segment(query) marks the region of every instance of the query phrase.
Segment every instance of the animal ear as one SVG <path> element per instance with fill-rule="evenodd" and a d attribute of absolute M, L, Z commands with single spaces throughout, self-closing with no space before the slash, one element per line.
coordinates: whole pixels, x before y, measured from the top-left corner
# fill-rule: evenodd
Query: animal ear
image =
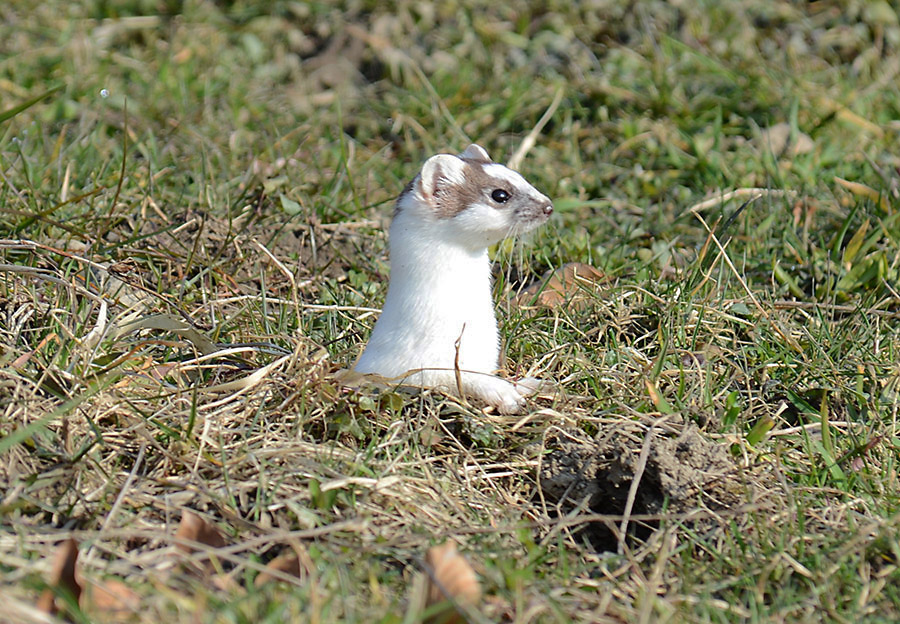
<path fill-rule="evenodd" d="M 420 190 L 423 196 L 428 199 L 432 198 L 439 189 L 452 185 L 460 186 L 465 182 L 464 171 L 465 163 L 458 157 L 447 154 L 440 154 L 431 157 L 424 164 L 419 177 Z"/>
<path fill-rule="evenodd" d="M 489 163 L 492 161 L 486 150 L 479 145 L 475 144 L 470 144 L 463 152 L 459 154 L 460 158 L 466 159 L 478 162 Z"/>

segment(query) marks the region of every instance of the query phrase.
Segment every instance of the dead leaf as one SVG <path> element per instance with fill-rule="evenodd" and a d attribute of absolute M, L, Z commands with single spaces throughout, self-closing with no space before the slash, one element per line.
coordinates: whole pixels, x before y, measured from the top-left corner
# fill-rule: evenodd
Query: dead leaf
<path fill-rule="evenodd" d="M 107 615 L 134 613 L 140 608 L 140 598 L 134 591 L 121 581 L 114 579 L 107 579 L 102 581 L 90 581 L 86 589 L 85 609 L 95 612 L 101 612 Z"/>
<path fill-rule="evenodd" d="M 236 571 L 232 570 L 229 574 L 220 574 L 213 576 L 210 580 L 213 587 L 220 591 L 231 593 L 237 592 L 242 594 L 246 593 L 243 587 L 235 578 Z"/>
<path fill-rule="evenodd" d="M 419 444 L 426 448 L 430 448 L 435 447 L 441 443 L 444 437 L 442 433 L 435 424 L 433 420 L 429 419 L 425 424 L 418 429 L 418 438 Z"/>
<path fill-rule="evenodd" d="M 781 122 L 761 131 L 760 144 L 763 149 L 772 153 L 776 158 L 793 157 L 810 152 L 814 149 L 815 144 L 809 135 L 799 131 L 792 137 L 792 129 L 789 123 Z"/>
<path fill-rule="evenodd" d="M 271 573 L 271 571 L 276 571 L 302 579 L 303 571 L 299 557 L 293 553 L 285 553 L 273 559 L 265 566 L 266 570 L 260 573 L 255 580 L 255 585 L 257 588 L 270 581 L 279 580 L 279 578 Z"/>
<path fill-rule="evenodd" d="M 61 592 L 68 592 L 77 604 L 82 592 L 82 588 L 76 577 L 76 571 L 78 552 L 78 543 L 73 539 L 69 538 L 62 542 L 59 547 L 48 580 L 49 587 L 41 594 L 37 604 L 38 609 L 50 615 L 54 615 L 66 609 L 57 602 L 56 597 Z"/>
<path fill-rule="evenodd" d="M 197 514 L 189 510 L 184 510 L 181 521 L 175 535 L 176 541 L 175 547 L 185 553 L 194 552 L 198 549 L 184 542 L 189 541 L 205 545 L 211 548 L 220 548 L 226 545 L 223 536 L 215 526 L 209 523 Z"/>
<path fill-rule="evenodd" d="M 571 303 L 584 294 L 589 287 L 605 280 L 606 276 L 601 271 L 586 263 L 574 262 L 565 264 L 553 271 L 545 273 L 540 282 L 529 287 L 520 292 L 514 299 L 514 303 L 519 306 L 533 306 L 556 307 L 567 303 Z"/>
<path fill-rule="evenodd" d="M 435 615 L 427 621 L 444 624 L 464 622 L 465 618 L 460 608 L 474 608 L 481 600 L 481 587 L 473 569 L 464 557 L 458 553 L 455 542 L 449 541 L 441 545 L 430 548 L 426 554 L 425 561 L 429 578 L 426 608 L 449 602 L 446 608 Z"/>
<path fill-rule="evenodd" d="M 42 349 L 51 340 L 57 343 L 61 341 L 56 333 L 50 333 L 41 340 L 34 350 L 24 353 L 11 362 L 10 366 L 16 369 L 23 368 L 33 355 Z"/>
<path fill-rule="evenodd" d="M 185 47 L 173 55 L 172 59 L 176 64 L 180 65 L 188 61 L 192 57 L 193 53 L 192 49 Z"/>

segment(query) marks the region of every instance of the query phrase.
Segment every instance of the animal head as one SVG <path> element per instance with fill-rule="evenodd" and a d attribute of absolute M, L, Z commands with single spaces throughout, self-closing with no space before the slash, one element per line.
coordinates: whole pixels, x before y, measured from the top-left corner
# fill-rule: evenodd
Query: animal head
<path fill-rule="evenodd" d="M 508 236 L 528 231 L 545 222 L 553 211 L 551 200 L 539 192 L 518 173 L 491 160 L 487 152 L 479 145 L 471 144 L 459 155 L 443 154 L 435 155 L 425 162 L 419 174 L 409 185 L 398 203 L 398 213 L 409 211 L 410 215 L 441 229 L 443 235 L 467 246 L 486 247 Z"/>

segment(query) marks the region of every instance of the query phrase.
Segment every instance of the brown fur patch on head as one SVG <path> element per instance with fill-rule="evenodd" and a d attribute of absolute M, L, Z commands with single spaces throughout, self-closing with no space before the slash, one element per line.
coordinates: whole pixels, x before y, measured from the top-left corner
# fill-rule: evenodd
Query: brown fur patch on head
<path fill-rule="evenodd" d="M 518 191 L 510 185 L 508 181 L 489 176 L 482 165 L 484 161 L 467 158 L 459 158 L 465 163 L 464 174 L 465 182 L 461 185 L 449 176 L 442 174 L 439 166 L 435 175 L 433 196 L 429 199 L 434 212 L 438 219 L 451 219 L 476 202 L 490 203 L 489 194 L 496 189 L 506 190 L 512 197 L 517 198 Z M 399 213 L 402 197 L 417 190 L 422 196 L 421 179 L 418 175 L 405 187 L 395 207 L 394 216 Z M 513 203 L 503 205 L 497 204 L 496 208 L 500 210 L 511 208 Z"/>
<path fill-rule="evenodd" d="M 493 188 L 500 182 L 487 175 L 478 163 L 465 159 L 465 183 L 461 185 L 445 177 L 440 178 L 434 192 L 433 205 L 436 215 L 441 219 L 452 218 L 473 204 L 484 200 L 485 188 L 489 186 Z M 510 193 L 513 189 L 508 189 Z"/>

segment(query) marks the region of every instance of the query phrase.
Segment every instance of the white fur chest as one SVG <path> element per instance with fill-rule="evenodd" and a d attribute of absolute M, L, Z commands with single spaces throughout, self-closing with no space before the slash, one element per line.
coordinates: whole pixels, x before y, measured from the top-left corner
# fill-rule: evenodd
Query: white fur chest
<path fill-rule="evenodd" d="M 361 372 L 374 372 L 387 377 L 397 377 L 410 370 L 427 369 L 409 381 L 428 384 L 443 371 L 453 371 L 457 364 L 460 370 L 492 374 L 498 367 L 499 340 L 491 295 L 490 264 L 487 249 L 473 251 L 462 249 L 424 231 L 414 220 L 401 213 L 391 226 L 391 278 L 385 305 L 364 353 L 355 367 Z"/>

